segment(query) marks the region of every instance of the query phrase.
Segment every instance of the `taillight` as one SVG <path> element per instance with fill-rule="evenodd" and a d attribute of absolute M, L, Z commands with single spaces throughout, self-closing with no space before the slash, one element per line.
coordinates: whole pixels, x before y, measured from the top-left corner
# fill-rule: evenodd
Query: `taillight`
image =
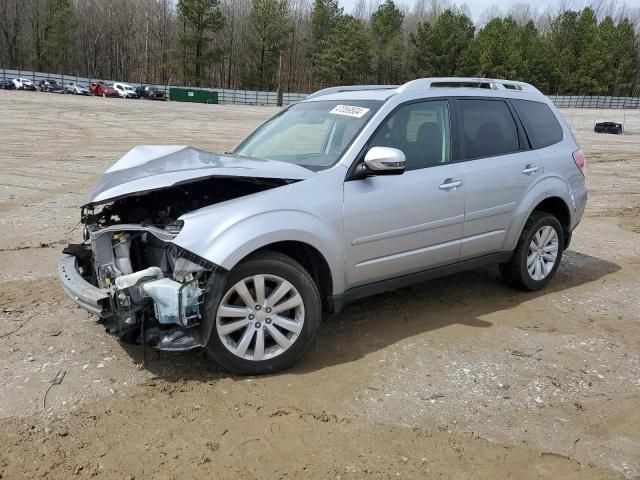
<path fill-rule="evenodd" d="M 576 165 L 583 174 L 584 176 L 584 169 L 586 161 L 585 158 L 584 152 L 580 149 L 574 152 L 573 153 L 573 158 Z"/>

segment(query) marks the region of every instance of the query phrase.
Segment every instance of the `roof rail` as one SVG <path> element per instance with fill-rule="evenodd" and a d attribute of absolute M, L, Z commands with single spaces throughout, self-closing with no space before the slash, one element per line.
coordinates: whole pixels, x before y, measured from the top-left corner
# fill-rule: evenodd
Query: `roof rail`
<path fill-rule="evenodd" d="M 509 90 L 522 91 L 532 93 L 542 93 L 530 84 L 524 82 L 508 80 L 487 78 L 463 77 L 435 77 L 418 79 L 406 83 L 398 88 L 398 93 L 402 92 L 426 89 L 436 87 L 456 87 L 485 88 L 497 90 Z"/>
<path fill-rule="evenodd" d="M 305 101 L 312 98 L 343 92 L 352 91 L 379 90 L 394 90 L 400 87 L 397 85 L 353 85 L 351 86 L 340 86 L 327 88 L 317 91 L 306 97 Z"/>

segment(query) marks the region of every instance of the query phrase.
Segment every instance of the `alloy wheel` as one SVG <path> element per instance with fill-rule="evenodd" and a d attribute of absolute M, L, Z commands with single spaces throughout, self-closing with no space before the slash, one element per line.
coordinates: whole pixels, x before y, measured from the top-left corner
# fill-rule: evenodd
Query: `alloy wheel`
<path fill-rule="evenodd" d="M 298 338 L 302 330 L 305 318 L 303 298 L 293 284 L 281 277 L 269 274 L 259 274 L 244 278 L 227 290 L 218 307 L 216 317 L 216 331 L 224 346 L 236 356 L 244 359 L 257 361 L 266 360 L 279 356 L 290 348 Z"/>
<path fill-rule="evenodd" d="M 533 280 L 540 281 L 547 277 L 552 270 L 557 261 L 559 240 L 558 242 L 558 235 L 555 229 L 549 225 L 545 225 L 538 230 L 531 240 L 528 251 L 527 260 L 527 269 L 530 276 Z"/>

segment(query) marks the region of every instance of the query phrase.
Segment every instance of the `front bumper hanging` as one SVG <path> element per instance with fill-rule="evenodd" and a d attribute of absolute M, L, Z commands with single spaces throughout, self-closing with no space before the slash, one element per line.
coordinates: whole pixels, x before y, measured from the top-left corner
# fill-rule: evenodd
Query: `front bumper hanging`
<path fill-rule="evenodd" d="M 109 292 L 105 289 L 98 288 L 85 280 L 78 271 L 77 261 L 76 257 L 67 254 L 63 254 L 58 263 L 58 273 L 64 290 L 71 298 L 76 303 L 81 307 L 103 318 L 111 316 Z"/>
<path fill-rule="evenodd" d="M 109 290 L 96 287 L 83 278 L 78 269 L 78 262 L 75 256 L 63 253 L 58 263 L 58 273 L 64 290 L 67 294 L 77 305 L 98 316 L 108 322 L 117 318 Z M 149 346 L 166 351 L 185 351 L 204 346 L 211 330 L 210 323 L 206 321 L 194 328 L 184 328 L 177 326 L 173 328 L 161 328 L 151 325 L 144 330 L 144 338 L 138 338 L 129 342 L 124 338 L 119 338 L 126 343 L 144 343 Z"/>

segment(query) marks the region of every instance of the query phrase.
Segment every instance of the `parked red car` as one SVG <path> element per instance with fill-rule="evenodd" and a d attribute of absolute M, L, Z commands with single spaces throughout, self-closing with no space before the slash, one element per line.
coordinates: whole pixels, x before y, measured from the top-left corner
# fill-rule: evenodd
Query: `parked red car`
<path fill-rule="evenodd" d="M 119 97 L 119 94 L 111 85 L 101 81 L 96 82 L 92 82 L 90 85 L 90 92 L 95 95 L 98 96 L 115 97 Z"/>

